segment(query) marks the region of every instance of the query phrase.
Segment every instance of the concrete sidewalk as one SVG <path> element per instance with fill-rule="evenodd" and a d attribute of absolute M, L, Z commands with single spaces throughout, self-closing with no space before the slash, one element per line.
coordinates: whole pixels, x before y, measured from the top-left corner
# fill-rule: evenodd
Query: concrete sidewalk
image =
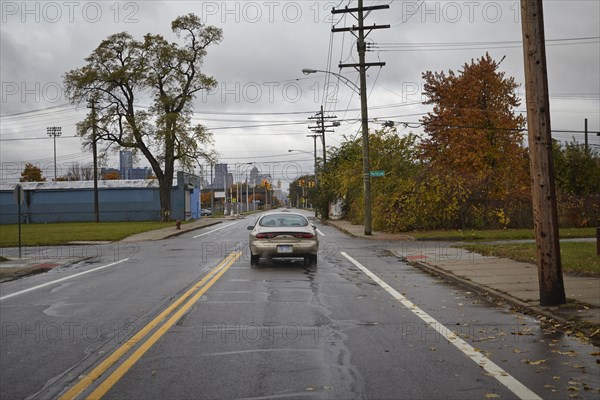
<path fill-rule="evenodd" d="M 0 249 L 0 255 L 8 259 L 0 264 L 0 282 L 13 280 L 25 276 L 46 272 L 54 268 L 78 264 L 84 262 L 92 257 L 82 256 L 82 252 L 78 250 L 89 246 L 107 244 L 109 242 L 73 242 L 63 246 L 40 246 L 33 248 L 24 247 L 21 252 L 23 257 L 19 258 L 17 248 Z M 195 230 L 205 228 L 230 220 L 237 219 L 233 217 L 210 218 L 205 217 L 182 225 L 180 230 L 176 229 L 175 221 L 171 227 L 143 232 L 130 236 L 120 241 L 122 243 L 128 243 L 144 241 L 155 241 L 177 236 Z"/>
<path fill-rule="evenodd" d="M 363 225 L 352 225 L 348 221 L 331 220 L 326 222 L 351 236 L 380 241 L 394 241 L 389 246 L 389 251 L 400 259 L 428 272 L 446 278 L 484 294 L 499 298 L 534 315 L 542 315 L 564 323 L 582 324 L 590 327 L 589 332 L 600 339 L 600 278 L 564 275 L 565 290 L 567 298 L 570 302 L 565 306 L 555 307 L 543 307 L 539 305 L 539 290 L 537 265 L 519 262 L 508 259 L 485 256 L 455 247 L 450 243 L 438 243 L 426 241 L 416 241 L 408 235 L 373 232 L 373 236 L 365 236 Z"/>

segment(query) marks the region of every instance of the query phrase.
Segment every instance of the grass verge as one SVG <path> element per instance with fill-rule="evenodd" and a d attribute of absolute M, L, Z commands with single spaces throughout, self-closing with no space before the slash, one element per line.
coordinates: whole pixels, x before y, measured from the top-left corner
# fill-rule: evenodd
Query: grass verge
<path fill-rule="evenodd" d="M 465 241 L 472 242 L 502 240 L 512 240 L 535 239 L 535 231 L 532 229 L 499 229 L 495 230 L 449 230 L 445 231 L 441 230 L 436 231 L 410 232 L 409 234 L 419 240 L 452 241 Z M 588 238 L 597 236 L 595 228 L 566 228 L 560 230 L 560 238 Z"/>
<path fill-rule="evenodd" d="M 21 230 L 22 246 L 37 246 L 60 245 L 75 241 L 117 241 L 134 234 L 151 230 L 174 226 L 175 222 L 165 222 L 147 221 L 145 222 L 106 222 L 94 223 L 90 222 L 74 223 L 30 224 L 21 224 Z M 0 225 L 0 247 L 13 247 L 18 246 L 18 225 Z"/>
<path fill-rule="evenodd" d="M 600 257 L 596 255 L 596 243 L 562 242 L 560 246 L 561 248 L 561 257 L 563 269 L 566 272 L 582 275 L 600 277 Z M 506 258 L 524 262 L 537 263 L 536 245 L 532 243 L 500 244 L 495 245 L 483 244 L 472 244 L 461 246 L 463 248 L 480 254 Z"/>

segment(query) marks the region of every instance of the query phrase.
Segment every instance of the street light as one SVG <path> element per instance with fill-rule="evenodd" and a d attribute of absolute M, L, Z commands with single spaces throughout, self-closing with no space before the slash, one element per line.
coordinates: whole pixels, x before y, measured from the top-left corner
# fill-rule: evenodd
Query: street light
<path fill-rule="evenodd" d="M 363 152 L 363 180 L 364 214 L 364 234 L 370 236 L 372 233 L 371 206 L 370 171 L 369 139 L 368 126 L 368 115 L 366 89 L 366 81 L 363 70 L 361 68 L 361 84 L 362 90 L 354 83 L 344 76 L 330 71 L 311 69 L 306 68 L 301 71 L 306 75 L 318 72 L 334 75 L 339 78 L 356 93 L 360 95 L 361 101 L 362 142 Z"/>
<path fill-rule="evenodd" d="M 314 69 L 304 68 L 302 71 L 304 75 L 307 75 L 319 72 L 333 75 L 339 78 L 340 79 L 355 92 L 355 93 L 360 94 L 360 88 L 353 82 L 346 77 L 340 74 L 334 72 Z"/>
<path fill-rule="evenodd" d="M 57 172 L 56 151 L 56 136 L 60 137 L 62 134 L 62 128 L 60 127 L 55 126 L 53 127 L 47 127 L 47 132 L 48 136 L 53 137 L 54 145 L 54 178 L 56 181 L 57 177 Z"/>
<path fill-rule="evenodd" d="M 288 149 L 288 152 L 300 152 L 302 153 L 311 154 L 312 156 L 313 152 L 301 150 L 292 149 Z"/>

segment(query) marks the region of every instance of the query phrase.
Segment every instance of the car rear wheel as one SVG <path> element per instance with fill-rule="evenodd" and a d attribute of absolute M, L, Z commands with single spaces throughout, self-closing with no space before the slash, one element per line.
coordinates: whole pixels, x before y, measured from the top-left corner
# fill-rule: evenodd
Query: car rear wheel
<path fill-rule="evenodd" d="M 304 265 L 308 267 L 316 267 L 317 265 L 317 255 L 310 255 L 305 257 L 304 258 Z"/>
<path fill-rule="evenodd" d="M 259 255 L 251 255 L 250 265 L 255 266 L 259 264 Z"/>

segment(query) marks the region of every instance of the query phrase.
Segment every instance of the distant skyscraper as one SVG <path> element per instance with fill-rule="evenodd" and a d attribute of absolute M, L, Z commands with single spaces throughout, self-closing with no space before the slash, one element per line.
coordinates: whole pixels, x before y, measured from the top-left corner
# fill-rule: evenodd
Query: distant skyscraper
<path fill-rule="evenodd" d="M 120 151 L 120 171 L 121 179 L 132 179 L 133 160 L 133 156 L 131 151 Z"/>
<path fill-rule="evenodd" d="M 225 185 L 228 180 L 228 165 L 226 164 L 217 164 L 215 165 L 214 176 L 214 181 L 213 188 L 216 189 L 223 189 L 227 186 Z"/>
<path fill-rule="evenodd" d="M 252 185 L 256 185 L 260 184 L 259 173 L 259 171 L 257 167 L 255 166 L 250 170 L 249 183 Z"/>

